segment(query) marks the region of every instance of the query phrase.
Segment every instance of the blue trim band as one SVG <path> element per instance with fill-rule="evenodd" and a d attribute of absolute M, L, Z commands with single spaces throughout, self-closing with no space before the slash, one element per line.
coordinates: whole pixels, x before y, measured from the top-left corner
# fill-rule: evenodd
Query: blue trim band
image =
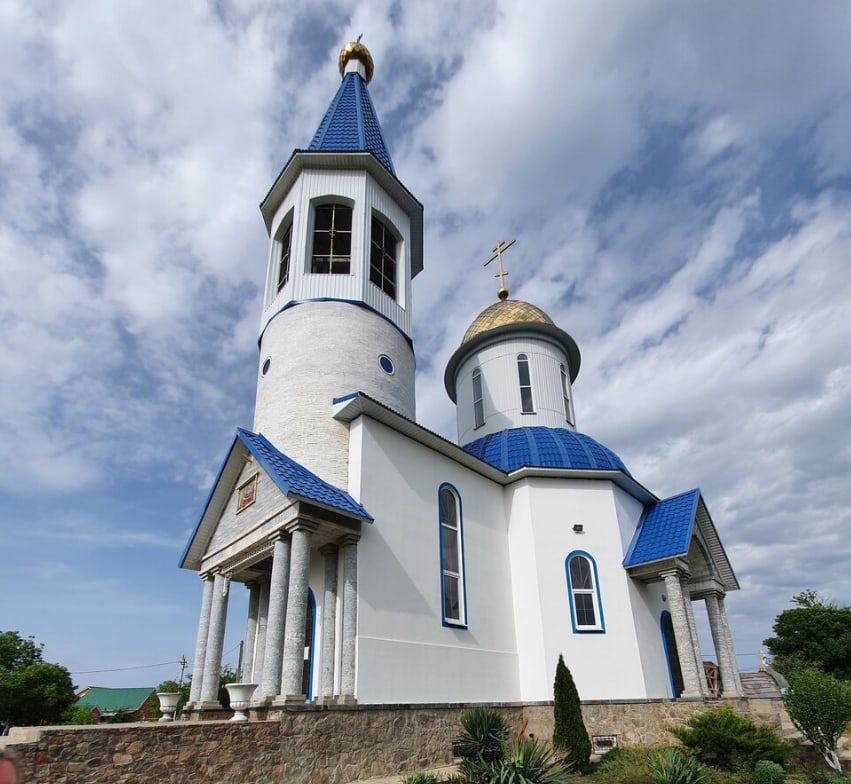
<path fill-rule="evenodd" d="M 459 492 L 452 484 L 446 482 L 439 484 L 438 491 L 438 547 L 440 571 L 439 578 L 439 588 L 442 626 L 459 629 L 469 629 L 469 620 L 467 610 L 466 581 L 466 569 L 464 543 L 463 514 L 462 500 Z M 461 604 L 463 621 L 447 620 L 445 613 L 443 578 L 444 567 L 442 541 L 441 498 L 442 489 L 449 489 L 453 495 L 457 504 L 458 518 L 458 537 L 459 541 L 461 573 L 459 600 Z"/>
<path fill-rule="evenodd" d="M 565 560 L 565 569 L 568 593 L 568 598 L 571 620 L 572 629 L 575 634 L 604 634 L 606 630 L 600 587 L 598 572 L 595 559 L 587 551 L 581 550 L 574 550 L 568 554 Z M 581 556 L 587 559 L 591 564 L 593 568 L 594 578 L 594 585 L 597 597 L 597 608 L 599 612 L 599 616 L 600 628 L 588 629 L 590 628 L 578 628 L 576 624 L 573 593 L 570 575 L 570 561 L 577 556 Z"/>
<path fill-rule="evenodd" d="M 672 664 L 668 651 L 668 639 L 665 624 L 665 618 L 671 619 L 670 611 L 662 610 L 660 617 L 660 629 L 662 640 L 662 645 L 668 672 L 669 684 L 671 691 L 672 699 L 676 699 L 678 695 L 676 693 L 675 682 Z"/>
<path fill-rule="evenodd" d="M 308 586 L 308 610 L 310 613 L 312 630 L 309 648 L 308 659 L 309 664 L 308 673 L 308 685 L 306 698 L 309 703 L 313 697 L 313 683 L 315 658 L 316 628 L 317 614 L 315 597 L 311 589 Z"/>
<path fill-rule="evenodd" d="M 313 302 L 336 302 L 353 305 L 357 306 L 369 311 L 385 320 L 401 334 L 415 355 L 412 339 L 396 324 L 389 317 L 362 301 L 339 298 L 327 297 L 319 297 L 297 300 L 291 300 L 284 304 L 265 324 L 258 338 L 258 348 L 260 347 L 263 336 L 270 323 L 279 315 L 286 310 L 298 305 Z"/>

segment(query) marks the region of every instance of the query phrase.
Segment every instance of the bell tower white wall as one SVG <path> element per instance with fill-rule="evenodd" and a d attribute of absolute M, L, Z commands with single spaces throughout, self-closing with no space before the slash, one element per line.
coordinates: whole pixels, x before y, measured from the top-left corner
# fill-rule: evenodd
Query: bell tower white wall
<path fill-rule="evenodd" d="M 268 437 L 277 447 L 325 479 L 341 487 L 347 486 L 348 427 L 332 418 L 332 399 L 357 391 L 364 392 L 407 417 L 415 419 L 415 359 L 411 341 L 411 229 L 409 217 L 366 170 L 302 169 L 276 210 L 270 229 L 270 248 L 261 327 L 254 429 Z M 310 272 L 315 207 L 334 202 L 352 207 L 351 261 L 349 274 L 318 274 Z M 369 255 L 373 214 L 389 227 L 397 240 L 396 299 L 391 297 L 369 279 Z M 277 289 L 282 239 L 288 227 L 291 231 L 289 275 L 286 284 Z"/>
<path fill-rule="evenodd" d="M 554 341 L 519 326 L 511 336 L 502 336 L 477 348 L 459 366 L 455 378 L 458 443 L 464 445 L 489 434 L 511 428 L 537 426 L 576 430 L 568 359 L 563 349 Z M 532 413 L 523 413 L 518 366 L 519 355 L 527 355 L 531 383 Z M 474 407 L 473 374 L 477 369 L 481 375 L 483 402 L 484 424 L 477 427 Z M 561 370 L 563 366 L 566 372 L 565 383 L 568 401 L 565 407 Z"/>

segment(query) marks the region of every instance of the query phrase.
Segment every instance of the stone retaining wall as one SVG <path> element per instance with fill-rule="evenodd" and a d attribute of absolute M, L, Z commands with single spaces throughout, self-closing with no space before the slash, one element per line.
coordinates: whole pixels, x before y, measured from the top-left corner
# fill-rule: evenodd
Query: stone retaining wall
<path fill-rule="evenodd" d="M 18 744 L 23 784 L 195 784 L 284 784 L 338 784 L 450 763 L 452 743 L 467 705 L 383 706 L 311 706 L 281 710 L 275 719 L 239 725 L 220 721 L 43 728 L 37 741 Z M 665 729 L 710 706 L 702 701 L 660 701 L 598 702 L 583 704 L 583 714 L 590 734 L 617 734 L 621 745 L 672 743 Z M 526 731 L 547 740 L 552 734 L 552 707 L 546 704 L 500 705 L 496 706 L 514 728 L 527 721 Z M 733 700 L 734 709 L 782 729 L 783 708 L 779 700 Z"/>

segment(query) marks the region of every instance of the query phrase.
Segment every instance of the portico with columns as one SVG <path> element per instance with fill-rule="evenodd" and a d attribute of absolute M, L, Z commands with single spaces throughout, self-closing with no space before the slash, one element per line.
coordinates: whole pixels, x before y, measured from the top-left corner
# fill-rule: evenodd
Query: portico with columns
<path fill-rule="evenodd" d="M 282 455 L 262 436 L 239 430 L 184 558 L 184 565 L 198 568 L 202 582 L 201 601 L 189 709 L 203 711 L 219 710 L 218 693 L 229 596 L 235 585 L 245 585 L 249 595 L 240 681 L 259 684 L 253 700 L 256 707 L 303 703 L 316 696 L 323 702 L 355 702 L 354 682 L 357 620 L 357 547 L 363 525 L 372 519 L 349 495 L 328 485 L 301 466 Z M 322 562 L 322 585 L 311 585 L 311 567 Z M 256 485 L 248 494 L 245 489 L 246 481 Z M 316 604 L 321 608 L 321 621 L 317 623 Z M 339 636 L 337 617 L 343 619 Z"/>

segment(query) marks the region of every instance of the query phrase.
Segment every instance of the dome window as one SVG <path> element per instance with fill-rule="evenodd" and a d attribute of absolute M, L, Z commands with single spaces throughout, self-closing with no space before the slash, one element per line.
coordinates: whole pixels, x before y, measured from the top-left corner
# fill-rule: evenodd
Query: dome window
<path fill-rule="evenodd" d="M 481 372 L 478 368 L 473 371 L 472 378 L 473 402 L 475 424 L 475 428 L 482 427 L 485 423 L 483 399 L 483 393 Z"/>
<path fill-rule="evenodd" d="M 389 356 L 383 354 L 378 357 L 378 363 L 380 367 L 386 374 L 391 375 L 395 374 L 395 369 L 394 364 Z"/>
<path fill-rule="evenodd" d="M 395 301 L 396 297 L 397 261 L 396 259 L 398 242 L 394 232 L 379 219 L 373 216 L 371 226 L 370 267 L 370 280 Z"/>
<path fill-rule="evenodd" d="M 534 413 L 534 409 L 529 361 L 527 354 L 518 354 L 517 361 L 521 402 L 521 412 L 524 414 L 530 414 Z"/>
<path fill-rule="evenodd" d="M 264 376 L 266 376 L 270 369 L 271 365 L 271 358 L 267 357 L 264 362 L 262 366 L 261 373 Z"/>
<path fill-rule="evenodd" d="M 565 417 L 567 422 L 572 425 L 574 424 L 571 412 L 568 388 L 568 381 L 567 372 L 564 364 L 560 364 L 560 370 Z"/>
<path fill-rule="evenodd" d="M 288 281 L 290 268 L 292 228 L 292 223 L 286 229 L 280 241 L 280 253 L 278 269 L 277 289 L 278 293 Z"/>
<path fill-rule="evenodd" d="M 349 274 L 351 264 L 352 208 L 346 204 L 332 203 L 315 206 L 314 217 L 313 246 L 311 260 L 311 272 L 315 274 Z"/>

